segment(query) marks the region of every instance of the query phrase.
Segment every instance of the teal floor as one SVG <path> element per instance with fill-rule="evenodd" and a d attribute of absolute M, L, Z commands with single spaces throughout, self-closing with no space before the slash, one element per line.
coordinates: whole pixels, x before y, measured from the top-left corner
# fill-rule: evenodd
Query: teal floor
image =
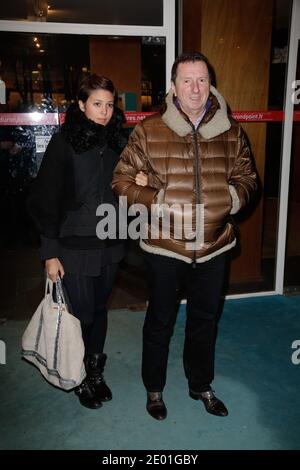
<path fill-rule="evenodd" d="M 145 394 L 140 376 L 141 336 L 144 313 L 124 310 L 112 310 L 109 315 L 109 328 L 106 349 L 108 360 L 105 377 L 113 392 L 113 400 L 98 410 L 89 410 L 81 406 L 73 392 L 63 392 L 49 385 L 34 367 L 20 359 L 20 346 L 21 336 L 27 321 L 8 321 L 0 326 L 0 339 L 6 343 L 6 364 L 0 365 L 0 449 L 38 449 L 155 450 L 268 449 L 300 450 L 300 366 L 292 363 L 291 358 L 293 350 L 291 346 L 294 340 L 300 340 L 300 297 L 282 297 L 276 296 L 226 301 L 219 327 L 216 363 L 216 378 L 213 385 L 216 393 L 228 406 L 229 416 L 223 419 L 207 414 L 202 403 L 191 400 L 188 396 L 181 358 L 184 334 L 185 308 L 181 305 L 170 351 L 167 385 L 164 394 L 168 410 L 167 420 L 160 422 L 154 420 L 145 412 Z"/>

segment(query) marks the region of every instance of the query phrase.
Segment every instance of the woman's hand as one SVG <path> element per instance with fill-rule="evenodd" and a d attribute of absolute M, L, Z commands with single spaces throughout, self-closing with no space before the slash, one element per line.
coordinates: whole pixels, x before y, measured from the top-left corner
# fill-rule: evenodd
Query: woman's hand
<path fill-rule="evenodd" d="M 65 274 L 64 269 L 58 258 L 52 258 L 45 261 L 45 269 L 48 276 L 53 282 L 56 282 L 58 275 L 62 278 L 63 278 L 64 274 Z"/>
<path fill-rule="evenodd" d="M 148 176 L 142 171 L 141 171 L 136 175 L 135 180 L 136 184 L 142 186 L 147 186 L 148 184 Z"/>

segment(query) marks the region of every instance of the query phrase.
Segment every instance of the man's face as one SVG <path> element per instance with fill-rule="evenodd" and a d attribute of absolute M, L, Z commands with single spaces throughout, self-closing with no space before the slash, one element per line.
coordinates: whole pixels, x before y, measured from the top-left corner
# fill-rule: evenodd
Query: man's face
<path fill-rule="evenodd" d="M 172 89 L 175 95 L 178 99 L 182 110 L 183 110 L 193 123 L 198 118 L 205 108 L 206 103 L 210 92 L 210 85 L 209 74 L 207 66 L 204 61 L 196 61 L 194 62 L 190 62 L 180 63 L 177 68 L 177 76 L 175 81 L 175 85 L 172 81 Z"/>

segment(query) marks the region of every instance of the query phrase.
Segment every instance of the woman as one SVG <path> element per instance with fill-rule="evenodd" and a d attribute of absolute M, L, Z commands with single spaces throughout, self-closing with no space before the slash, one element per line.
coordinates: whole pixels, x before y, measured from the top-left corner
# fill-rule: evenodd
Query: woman
<path fill-rule="evenodd" d="M 78 103 L 69 107 L 65 121 L 59 133 L 53 135 L 45 153 L 29 204 L 30 211 L 37 224 L 41 238 L 41 256 L 45 263 L 46 274 L 55 282 L 58 275 L 61 277 L 75 315 L 80 319 L 85 347 L 85 362 L 87 377 L 75 391 L 82 405 L 93 409 L 101 407 L 103 401 L 111 400 L 112 393 L 102 377 L 107 355 L 103 353 L 107 327 L 107 309 L 106 304 L 112 289 L 119 262 L 124 255 L 124 245 L 118 239 L 108 240 L 96 238 L 96 226 L 100 218 L 96 216 L 96 208 L 103 203 L 116 205 L 116 200 L 111 188 L 112 174 L 118 160 L 118 156 L 126 142 L 122 125 L 125 116 L 114 104 L 116 100 L 116 90 L 111 80 L 105 77 L 93 74 L 82 81 L 78 93 Z"/>

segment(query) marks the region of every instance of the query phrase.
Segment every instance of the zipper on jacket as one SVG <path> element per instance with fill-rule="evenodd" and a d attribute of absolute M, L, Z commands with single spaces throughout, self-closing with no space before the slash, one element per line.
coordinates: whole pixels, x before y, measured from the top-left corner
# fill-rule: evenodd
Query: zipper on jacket
<path fill-rule="evenodd" d="M 199 173 L 200 167 L 199 154 L 197 142 L 197 131 L 194 127 L 192 132 L 194 144 L 195 164 L 195 170 L 196 196 L 196 209 L 198 204 L 200 204 L 200 188 Z M 196 251 L 195 249 L 193 253 L 193 257 L 192 268 L 196 268 L 197 263 L 196 262 Z M 196 216 L 196 223 L 197 221 L 197 214 Z M 196 237 L 197 239 L 197 234 Z"/>

